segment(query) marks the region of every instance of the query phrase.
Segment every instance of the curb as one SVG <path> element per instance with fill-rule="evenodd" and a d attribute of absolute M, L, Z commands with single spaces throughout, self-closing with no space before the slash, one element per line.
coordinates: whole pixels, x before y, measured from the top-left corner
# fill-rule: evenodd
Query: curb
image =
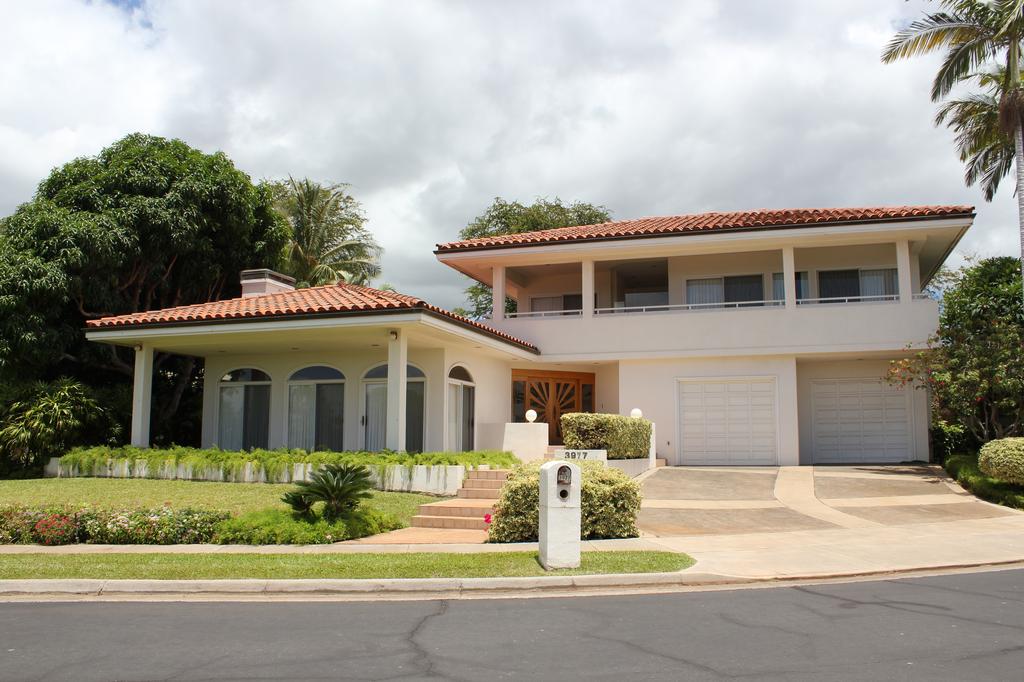
<path fill-rule="evenodd" d="M 973 563 L 875 571 L 797 575 L 753 578 L 694 572 L 493 578 L 397 579 L 270 579 L 170 580 L 40 579 L 0 580 L 0 597 L 165 597 L 296 596 L 437 598 L 468 598 L 492 595 L 529 596 L 544 594 L 584 594 L 604 591 L 618 593 L 697 588 L 720 588 L 781 585 L 813 581 L 855 580 L 973 569 L 1024 567 L 1024 561 Z"/>

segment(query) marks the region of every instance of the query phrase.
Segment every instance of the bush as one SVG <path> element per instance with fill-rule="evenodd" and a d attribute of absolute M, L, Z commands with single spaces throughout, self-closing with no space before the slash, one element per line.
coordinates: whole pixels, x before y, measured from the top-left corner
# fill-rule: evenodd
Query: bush
<path fill-rule="evenodd" d="M 247 513 L 220 523 L 212 541 L 223 544 L 325 544 L 360 538 L 397 529 L 403 525 L 391 515 L 371 509 L 360 509 L 331 521 L 321 518 L 311 518 L 282 510 L 269 510 Z"/>
<path fill-rule="evenodd" d="M 333 520 L 356 509 L 362 500 L 371 498 L 372 481 L 366 468 L 358 465 L 338 464 L 329 464 L 322 468 L 311 473 L 308 481 L 296 482 L 296 490 L 287 493 L 281 498 L 285 503 L 290 505 L 294 511 L 300 514 L 309 514 L 316 503 L 323 503 L 323 517 L 329 520 Z"/>
<path fill-rule="evenodd" d="M 939 418 L 934 421 L 930 430 L 930 436 L 932 444 L 932 460 L 940 463 L 945 461 L 948 456 L 959 453 L 963 453 L 968 447 L 968 436 L 966 428 L 960 424 L 951 423 L 943 419 Z"/>
<path fill-rule="evenodd" d="M 645 419 L 612 414 L 578 413 L 566 413 L 561 416 L 561 424 L 565 446 L 570 449 L 591 449 L 606 450 L 609 459 L 647 458 L 649 454 L 652 423 Z"/>
<path fill-rule="evenodd" d="M 979 469 L 977 456 L 966 454 L 948 456 L 944 465 L 950 476 L 970 492 L 987 501 L 1019 509 L 1024 509 L 1024 486 L 1008 483 L 985 474 Z"/>
<path fill-rule="evenodd" d="M 637 537 L 639 533 L 635 522 L 640 509 L 641 493 L 639 484 L 620 470 L 608 467 L 600 462 L 579 462 L 583 476 L 581 494 L 581 539 L 587 540 L 596 539 Z M 537 540 L 539 517 L 539 462 L 519 466 L 511 471 L 502 489 L 489 530 L 489 542 L 529 542 Z"/>
<path fill-rule="evenodd" d="M 979 453 L 978 462 L 980 470 L 987 475 L 1005 482 L 1024 486 L 1024 438 L 1018 437 L 1016 438 L 1005 438 L 991 441 L 983 445 Z"/>
<path fill-rule="evenodd" d="M 28 544 L 35 543 L 50 545 L 78 542 L 97 544 L 188 544 L 210 542 L 218 524 L 228 518 L 228 513 L 202 510 L 164 508 L 136 510 L 113 510 L 69 507 L 39 508 L 16 506 L 0 507 L 0 543 Z"/>
<path fill-rule="evenodd" d="M 67 378 L 50 383 L 38 382 L 17 390 L 0 417 L 0 455 L 12 464 L 27 467 L 62 454 L 81 437 L 86 430 L 97 425 L 105 414 L 83 384 Z"/>
<path fill-rule="evenodd" d="M 357 465 L 373 469 L 394 465 L 408 467 L 416 465 L 461 465 L 474 468 L 484 465 L 507 468 L 519 461 L 509 452 L 488 451 L 423 453 L 369 452 L 309 452 L 297 449 L 231 451 L 183 447 L 157 448 L 116 447 L 98 446 L 73 450 L 60 458 L 63 470 L 77 469 L 80 475 L 89 475 L 121 462 L 126 463 L 129 471 L 135 471 L 138 461 L 146 462 L 148 478 L 159 478 L 162 468 L 183 465 L 190 468 L 219 470 L 227 482 L 241 480 L 246 464 L 252 463 L 256 474 L 263 472 L 267 480 L 276 480 L 296 464 L 306 463 L 317 467 L 332 464 Z"/>

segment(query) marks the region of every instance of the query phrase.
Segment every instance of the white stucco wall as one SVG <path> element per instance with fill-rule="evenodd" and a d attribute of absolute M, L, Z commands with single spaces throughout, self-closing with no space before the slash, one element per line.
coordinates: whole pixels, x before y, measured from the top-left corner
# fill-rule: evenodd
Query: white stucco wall
<path fill-rule="evenodd" d="M 797 378 L 795 357 L 784 356 L 757 358 L 719 358 L 652 360 L 623 360 L 619 364 L 620 413 L 626 414 L 634 407 L 640 408 L 646 417 L 655 423 L 657 435 L 657 456 L 666 459 L 670 465 L 680 463 L 678 448 L 678 379 L 706 378 L 773 377 L 776 387 L 778 457 L 780 465 L 794 465 L 799 462 L 800 442 L 797 406 Z"/>
<path fill-rule="evenodd" d="M 890 361 L 883 359 L 866 359 L 862 360 L 801 360 L 797 366 L 800 426 L 800 464 L 812 464 L 813 433 L 811 396 L 812 381 L 823 379 L 880 379 L 885 376 Z M 926 391 L 909 387 L 905 389 L 910 406 L 910 427 L 912 447 L 914 459 L 929 461 L 928 435 L 929 413 L 929 403 Z"/>

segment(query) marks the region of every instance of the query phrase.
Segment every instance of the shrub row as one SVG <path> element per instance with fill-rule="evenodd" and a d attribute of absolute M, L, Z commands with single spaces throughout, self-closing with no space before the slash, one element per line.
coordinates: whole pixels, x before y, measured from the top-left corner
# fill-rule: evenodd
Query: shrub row
<path fill-rule="evenodd" d="M 398 529 L 403 525 L 391 515 L 373 509 L 361 508 L 348 515 L 332 521 L 322 517 L 308 518 L 284 510 L 272 509 L 247 513 L 220 523 L 212 541 L 223 544 L 324 544 L 359 538 Z"/>
<path fill-rule="evenodd" d="M 31 544 L 56 545 L 76 543 L 109 544 L 186 544 L 210 542 L 214 537 L 219 524 L 228 519 L 229 513 L 205 510 L 160 508 L 140 510 L 112 510 L 88 508 L 0 506 L 0 544 Z"/>
<path fill-rule="evenodd" d="M 977 457 L 973 455 L 960 454 L 948 456 L 944 463 L 945 468 L 952 478 L 973 494 L 987 501 L 1019 509 L 1024 509 L 1024 486 L 1012 484 L 985 474 L 979 467 Z"/>
<path fill-rule="evenodd" d="M 146 477 L 159 478 L 160 471 L 166 467 L 185 466 L 194 469 L 212 469 L 221 471 L 225 480 L 239 480 L 247 464 L 251 463 L 257 473 L 263 472 L 268 480 L 276 479 L 296 464 L 310 464 L 316 466 L 331 464 L 361 465 L 369 468 L 379 468 L 396 465 L 406 467 L 417 465 L 459 465 L 474 468 L 484 465 L 507 467 L 519 461 L 511 453 L 499 451 L 413 453 L 379 452 L 309 452 L 297 449 L 231 451 L 182 447 L 159 448 L 114 447 L 99 446 L 72 450 L 61 458 L 61 466 L 65 469 L 75 468 L 82 474 L 87 475 L 124 463 L 132 473 L 140 460 L 146 463 Z"/>
<path fill-rule="evenodd" d="M 637 537 L 639 533 L 636 524 L 641 502 L 640 485 L 620 470 L 606 467 L 602 462 L 578 462 L 582 470 L 581 507 L 581 540 Z M 489 530 L 489 542 L 536 542 L 539 519 L 539 476 L 540 462 L 518 466 L 511 471 L 502 489 Z"/>
<path fill-rule="evenodd" d="M 561 416 L 561 424 L 565 446 L 570 449 L 591 449 L 606 450 L 609 459 L 624 459 L 643 458 L 648 457 L 653 424 L 647 419 L 611 414 L 583 413 L 566 413 Z"/>
<path fill-rule="evenodd" d="M 1024 438 L 1005 438 L 991 441 L 982 446 L 979 453 L 978 464 L 981 471 L 990 476 L 1011 484 L 1024 485 Z"/>

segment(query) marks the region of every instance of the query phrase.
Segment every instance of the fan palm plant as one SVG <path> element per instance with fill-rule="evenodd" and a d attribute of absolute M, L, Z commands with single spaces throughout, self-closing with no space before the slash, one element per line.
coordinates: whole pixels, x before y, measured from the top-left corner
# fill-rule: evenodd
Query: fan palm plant
<path fill-rule="evenodd" d="M 989 200 L 999 182 L 991 182 L 993 175 L 1008 173 L 1010 167 L 1001 156 L 1003 152 L 996 143 L 1002 136 L 1013 149 L 1013 164 L 1016 170 L 1016 188 L 1021 248 L 1021 270 L 1024 275 L 1024 130 L 1024 90 L 1021 86 L 1020 68 L 1024 35 L 1024 0 L 941 0 L 940 5 L 943 11 L 927 14 L 896 34 L 881 56 L 886 63 L 943 50 L 946 54 L 932 84 L 932 101 L 943 100 L 954 87 L 976 78 L 979 71 L 995 66 L 1001 68 L 999 81 L 988 80 L 993 89 L 985 95 L 949 103 L 954 107 L 939 112 L 938 123 L 948 121 L 957 133 L 961 156 L 967 151 L 967 178 L 981 179 Z M 991 103 L 996 104 L 996 117 L 992 119 Z"/>
<path fill-rule="evenodd" d="M 324 505 L 323 516 L 330 521 L 353 512 L 363 500 L 373 497 L 370 491 L 373 486 L 369 471 L 364 466 L 341 464 L 329 464 L 319 470 L 312 472 L 308 481 L 296 482 L 296 490 L 286 493 L 281 499 L 299 514 L 309 514 L 313 505 L 321 501 Z"/>
<path fill-rule="evenodd" d="M 284 250 L 282 270 L 295 278 L 298 287 L 319 286 L 343 281 L 364 286 L 381 273 L 380 260 L 383 250 L 365 227 L 365 219 L 358 201 L 348 193 L 346 184 L 322 185 L 308 179 L 298 180 L 291 178 L 277 187 L 276 209 L 291 223 L 292 236 Z"/>

